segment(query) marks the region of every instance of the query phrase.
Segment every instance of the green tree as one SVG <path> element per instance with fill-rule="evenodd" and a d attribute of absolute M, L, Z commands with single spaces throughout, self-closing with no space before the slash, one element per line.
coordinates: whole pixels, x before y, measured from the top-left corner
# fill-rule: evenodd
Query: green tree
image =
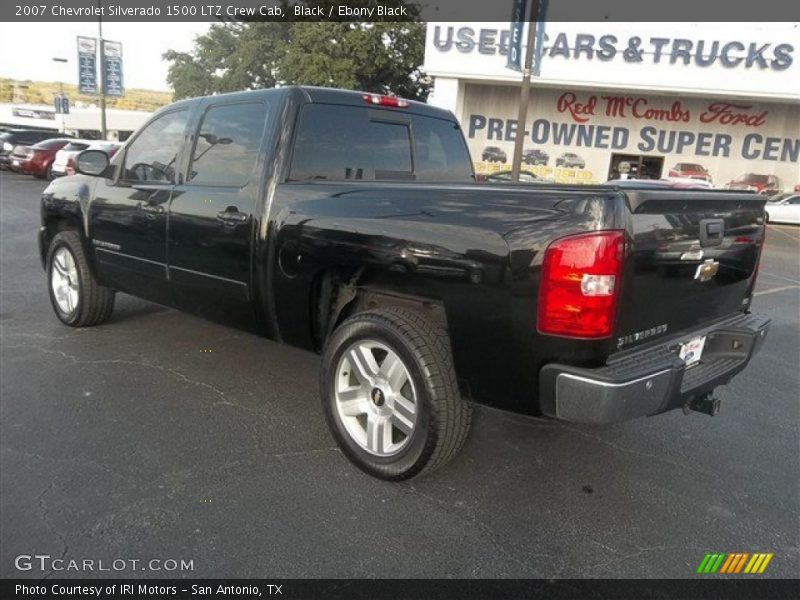
<path fill-rule="evenodd" d="M 164 54 L 164 59 L 170 62 L 168 81 L 173 87 L 176 99 L 214 93 L 297 84 L 347 88 L 379 93 L 389 93 L 408 98 L 425 100 L 431 87 L 420 66 L 424 55 L 425 25 L 419 22 L 384 22 L 362 23 L 338 22 L 253 22 L 214 24 L 208 33 L 197 38 L 192 53 L 169 51 Z"/>

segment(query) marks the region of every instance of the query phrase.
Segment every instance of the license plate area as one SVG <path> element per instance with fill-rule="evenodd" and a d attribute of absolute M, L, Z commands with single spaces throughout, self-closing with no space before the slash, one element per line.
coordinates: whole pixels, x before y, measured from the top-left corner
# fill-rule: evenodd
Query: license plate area
<path fill-rule="evenodd" d="M 680 345 L 678 355 L 681 360 L 683 360 L 687 368 L 698 364 L 701 359 L 706 340 L 706 336 L 702 336 L 691 339 L 687 342 Z"/>

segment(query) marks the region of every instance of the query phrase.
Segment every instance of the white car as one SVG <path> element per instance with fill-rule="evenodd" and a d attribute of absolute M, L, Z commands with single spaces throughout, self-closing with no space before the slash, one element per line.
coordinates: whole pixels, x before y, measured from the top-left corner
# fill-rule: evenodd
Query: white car
<path fill-rule="evenodd" d="M 768 222 L 773 223 L 781 223 L 800 224 L 800 194 L 793 194 L 773 202 L 767 202 L 765 207 Z"/>
<path fill-rule="evenodd" d="M 669 176 L 664 179 L 672 182 L 699 187 L 710 189 L 713 189 L 713 184 L 709 180 L 697 178 L 689 177 L 685 177 Z"/>
<path fill-rule="evenodd" d="M 53 177 L 58 177 L 74 174 L 74 160 L 77 155 L 84 150 L 89 149 L 103 150 L 111 156 L 116 152 L 121 145 L 114 142 L 91 140 L 73 140 L 56 153 L 52 168 Z"/>

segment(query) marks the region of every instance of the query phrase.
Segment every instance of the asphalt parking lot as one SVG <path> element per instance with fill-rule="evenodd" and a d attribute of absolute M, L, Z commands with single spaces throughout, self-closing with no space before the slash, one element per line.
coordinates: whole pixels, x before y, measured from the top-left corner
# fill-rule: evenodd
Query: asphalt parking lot
<path fill-rule="evenodd" d="M 17 571 L 14 564 L 19 554 L 44 554 L 69 559 L 192 559 L 193 572 L 118 571 L 118 576 L 267 577 L 665 577 L 691 577 L 706 552 L 774 552 L 766 577 L 796 577 L 800 569 L 800 404 L 800 227 L 770 226 L 753 309 L 771 315 L 774 324 L 763 350 L 745 372 L 717 394 L 724 402 L 719 417 L 679 412 L 603 428 L 577 427 L 478 407 L 467 446 L 452 464 L 429 477 L 400 484 L 384 483 L 362 474 L 341 455 L 325 427 L 317 395 L 317 356 L 120 294 L 111 323 L 79 331 L 62 326 L 52 314 L 35 244 L 43 182 L 2 171 L 0 183 L 0 577 L 87 576 L 93 573 Z"/>

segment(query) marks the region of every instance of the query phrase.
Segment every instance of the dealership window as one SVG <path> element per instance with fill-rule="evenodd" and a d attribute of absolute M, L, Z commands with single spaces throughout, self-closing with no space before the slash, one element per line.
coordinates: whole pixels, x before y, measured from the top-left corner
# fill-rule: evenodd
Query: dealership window
<path fill-rule="evenodd" d="M 167 183 L 174 183 L 175 165 L 178 154 L 183 144 L 188 116 L 186 109 L 181 109 L 165 113 L 149 123 L 145 128 L 132 142 L 128 147 L 125 157 L 122 179 L 131 182 Z"/>
<path fill-rule="evenodd" d="M 249 181 L 258 155 L 267 117 L 268 105 L 262 102 L 215 105 L 210 108 L 206 112 L 197 132 L 187 182 L 191 184 L 241 187 Z"/>

